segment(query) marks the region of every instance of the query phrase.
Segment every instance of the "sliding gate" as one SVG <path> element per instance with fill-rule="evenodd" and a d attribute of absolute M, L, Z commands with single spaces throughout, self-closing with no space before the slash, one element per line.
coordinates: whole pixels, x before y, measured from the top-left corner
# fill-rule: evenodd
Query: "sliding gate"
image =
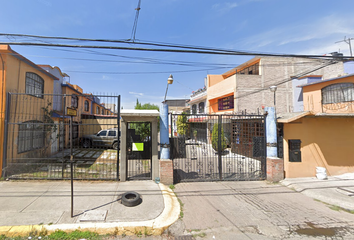
<path fill-rule="evenodd" d="M 202 115 L 170 114 L 171 122 L 171 158 L 173 161 L 175 182 L 189 181 L 244 180 L 264 180 L 266 176 L 265 115 Z"/>

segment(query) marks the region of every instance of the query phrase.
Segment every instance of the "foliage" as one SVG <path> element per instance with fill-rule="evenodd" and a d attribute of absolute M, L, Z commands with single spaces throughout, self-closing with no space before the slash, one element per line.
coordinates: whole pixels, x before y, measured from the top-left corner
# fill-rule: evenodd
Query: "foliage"
<path fill-rule="evenodd" d="M 212 134 L 212 146 L 215 151 L 218 151 L 218 138 L 219 134 L 218 133 L 218 129 L 219 127 L 217 123 L 215 125 L 214 123 Z M 224 132 L 222 126 L 221 127 L 221 147 L 220 151 L 222 152 L 226 149 L 227 145 L 225 139 Z"/>
<path fill-rule="evenodd" d="M 86 231 L 75 230 L 75 231 L 68 233 L 65 232 L 61 230 L 58 230 L 48 236 L 48 239 L 64 240 L 68 240 L 85 239 L 98 239 L 98 234 L 94 232 Z"/>
<path fill-rule="evenodd" d="M 131 128 L 135 129 L 135 133 L 138 135 L 140 135 L 142 140 L 147 138 L 147 137 L 151 135 L 150 124 L 146 123 L 131 123 Z M 159 107 L 156 105 L 148 103 L 142 105 L 137 98 L 136 104 L 134 108 L 138 110 L 146 109 L 147 110 L 158 110 L 159 112 Z M 159 129 L 159 117 L 158 119 L 158 131 Z"/>
<path fill-rule="evenodd" d="M 186 135 L 188 127 L 187 120 L 188 122 L 187 116 L 185 112 L 182 113 L 182 114 L 178 116 L 177 121 L 177 133 L 180 135 Z"/>

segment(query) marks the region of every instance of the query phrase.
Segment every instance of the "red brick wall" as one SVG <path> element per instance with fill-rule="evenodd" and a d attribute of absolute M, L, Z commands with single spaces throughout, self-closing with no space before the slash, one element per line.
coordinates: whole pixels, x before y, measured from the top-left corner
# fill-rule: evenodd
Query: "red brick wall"
<path fill-rule="evenodd" d="M 279 182 L 279 181 L 284 179 L 284 160 L 279 158 L 267 158 L 267 180 L 273 182 Z"/>
<path fill-rule="evenodd" d="M 160 182 L 168 186 L 172 184 L 173 184 L 173 164 L 172 160 L 161 160 L 159 161 L 160 165 Z"/>

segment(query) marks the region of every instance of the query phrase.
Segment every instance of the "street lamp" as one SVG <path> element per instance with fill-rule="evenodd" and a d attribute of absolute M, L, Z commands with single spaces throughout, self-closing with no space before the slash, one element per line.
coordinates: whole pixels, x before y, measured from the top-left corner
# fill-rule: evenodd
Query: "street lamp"
<path fill-rule="evenodd" d="M 173 83 L 173 77 L 171 73 L 167 81 L 167 86 L 165 95 L 164 100 L 165 103 L 166 99 L 168 89 L 168 85 Z"/>
<path fill-rule="evenodd" d="M 274 93 L 274 108 L 276 105 L 276 94 L 277 86 L 273 85 L 275 86 L 271 86 L 269 87 L 270 91 Z"/>

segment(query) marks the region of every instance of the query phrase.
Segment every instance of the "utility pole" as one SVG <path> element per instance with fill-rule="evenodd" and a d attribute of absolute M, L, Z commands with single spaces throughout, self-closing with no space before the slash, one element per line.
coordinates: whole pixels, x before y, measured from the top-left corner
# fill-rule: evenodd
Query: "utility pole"
<path fill-rule="evenodd" d="M 345 35 L 344 40 L 335 42 L 336 43 L 344 42 L 348 44 L 349 45 L 350 53 L 351 58 L 353 55 L 352 53 L 351 40 L 353 40 L 354 38 L 346 38 L 346 37 Z"/>

